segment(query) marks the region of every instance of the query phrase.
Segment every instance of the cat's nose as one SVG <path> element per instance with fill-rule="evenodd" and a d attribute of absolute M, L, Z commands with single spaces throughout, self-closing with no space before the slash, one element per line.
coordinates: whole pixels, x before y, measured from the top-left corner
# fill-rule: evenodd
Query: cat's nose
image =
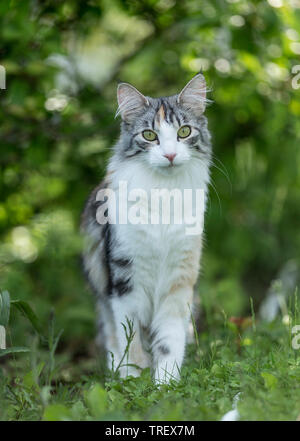
<path fill-rule="evenodd" d="M 166 157 L 170 162 L 172 164 L 175 157 L 176 157 L 176 153 L 171 153 L 169 154 L 165 154 L 164 157 Z"/>

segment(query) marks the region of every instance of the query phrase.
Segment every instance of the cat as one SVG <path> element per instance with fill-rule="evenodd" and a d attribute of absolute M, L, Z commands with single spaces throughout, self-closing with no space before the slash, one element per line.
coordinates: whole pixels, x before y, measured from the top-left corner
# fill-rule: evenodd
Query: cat
<path fill-rule="evenodd" d="M 200 72 L 190 80 L 180 93 L 172 96 L 157 98 L 145 96 L 129 83 L 119 83 L 117 92 L 118 106 L 117 115 L 121 115 L 121 135 L 115 146 L 104 180 L 92 191 L 82 214 L 81 230 L 87 239 L 83 256 L 83 267 L 89 282 L 96 294 L 99 319 L 98 343 L 106 348 L 108 368 L 118 369 L 121 377 L 129 375 L 138 376 L 143 368 L 150 367 L 156 383 L 164 383 L 180 379 L 180 371 L 184 356 L 193 299 L 193 292 L 199 272 L 203 233 L 187 235 L 185 224 L 155 224 L 139 222 L 109 222 L 110 215 L 115 209 L 104 195 L 106 190 L 112 191 L 116 196 L 114 203 L 120 199 L 120 183 L 126 183 L 128 190 L 140 189 L 141 199 L 139 207 L 148 210 L 147 197 L 153 189 L 202 189 L 205 196 L 200 218 L 204 216 L 210 174 L 211 156 L 211 138 L 204 113 L 206 105 L 206 81 Z M 97 213 L 106 203 L 106 208 L 101 214 L 108 219 L 106 223 L 98 220 Z M 132 337 L 127 354 L 128 336 L 128 327 L 132 328 Z M 132 207 L 135 201 L 128 201 L 128 207 Z"/>

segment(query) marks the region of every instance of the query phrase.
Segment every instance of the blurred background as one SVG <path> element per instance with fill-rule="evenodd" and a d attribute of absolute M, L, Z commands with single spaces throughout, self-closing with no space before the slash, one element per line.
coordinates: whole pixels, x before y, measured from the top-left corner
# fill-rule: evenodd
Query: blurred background
<path fill-rule="evenodd" d="M 88 352 L 95 333 L 95 312 L 93 299 L 80 270 L 81 239 L 78 232 L 81 210 L 90 191 L 103 177 L 112 146 L 119 136 L 119 120 L 115 119 L 117 81 L 131 82 L 146 95 L 158 96 L 177 93 L 193 75 L 202 70 L 212 91 L 209 97 L 213 102 L 207 111 L 214 149 L 214 163 L 206 223 L 206 239 L 199 292 L 203 305 L 203 322 L 225 316 L 243 316 L 249 313 L 251 296 L 257 311 L 265 296 L 281 284 L 292 294 L 297 283 L 300 245 L 299 221 L 300 217 L 300 93 L 295 65 L 300 65 L 300 0 L 122 0 L 76 0 L 54 1 L 23 0 L 0 2 L 0 64 L 6 70 L 6 89 L 0 90 L 0 235 L 0 289 L 9 291 L 11 298 L 28 301 L 43 324 L 54 307 L 58 329 L 64 329 L 61 341 L 62 348 L 73 357 Z M 32 329 L 20 316 L 12 316 L 11 339 L 15 345 L 25 345 Z"/>

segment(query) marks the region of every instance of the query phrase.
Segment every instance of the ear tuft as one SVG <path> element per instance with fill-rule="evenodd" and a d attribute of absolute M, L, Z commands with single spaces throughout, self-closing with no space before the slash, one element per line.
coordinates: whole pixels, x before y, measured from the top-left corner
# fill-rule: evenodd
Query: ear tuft
<path fill-rule="evenodd" d="M 119 106 L 117 111 L 116 116 L 121 115 L 122 119 L 127 122 L 130 123 L 136 118 L 149 103 L 146 97 L 139 92 L 136 88 L 131 85 L 127 83 L 119 83 L 117 91 L 118 104 Z"/>
<path fill-rule="evenodd" d="M 206 82 L 204 76 L 200 73 L 194 77 L 190 80 L 180 93 L 177 98 L 177 102 L 186 108 L 193 111 L 199 117 L 204 111 L 208 100 L 206 98 L 206 91 L 207 93 Z"/>

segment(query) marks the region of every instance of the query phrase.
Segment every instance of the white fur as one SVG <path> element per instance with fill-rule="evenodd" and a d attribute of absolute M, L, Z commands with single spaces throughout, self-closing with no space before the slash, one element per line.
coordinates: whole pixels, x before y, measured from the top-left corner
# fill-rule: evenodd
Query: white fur
<path fill-rule="evenodd" d="M 170 163 L 165 155 L 170 154 L 176 154 L 173 162 L 174 166 L 182 165 L 183 164 L 190 160 L 191 156 L 189 149 L 187 149 L 185 144 L 181 141 L 177 141 L 177 131 L 175 127 L 166 123 L 167 122 L 163 121 L 160 126 L 159 130 L 157 130 L 160 140 L 160 144 L 154 144 L 149 151 L 149 161 L 152 166 L 169 167 Z"/>
<path fill-rule="evenodd" d="M 151 348 L 155 350 L 155 342 L 161 339 L 161 343 L 168 351 L 153 350 L 153 365 L 156 381 L 161 382 L 179 378 L 179 372 L 183 359 L 193 299 L 193 286 L 179 282 L 185 280 L 187 269 L 183 264 L 183 256 L 193 253 L 197 273 L 199 267 L 202 237 L 186 236 L 185 225 L 157 225 L 127 224 L 125 225 L 116 225 L 117 240 L 125 254 L 130 256 L 134 259 L 133 291 L 120 297 L 114 297 L 111 301 L 116 329 L 116 338 L 118 342 L 118 350 L 108 349 L 114 351 L 115 366 L 119 363 L 126 346 L 126 339 L 122 324 L 128 319 L 134 323 L 135 335 L 129 355 L 128 363 L 136 364 L 143 368 L 150 365 L 150 359 L 143 342 L 143 329 L 147 328 L 156 334 Z M 119 181 L 127 181 L 128 191 L 139 188 L 145 190 L 149 196 L 152 188 L 163 189 L 193 189 L 200 188 L 206 191 L 209 180 L 209 167 L 208 160 L 193 160 L 187 145 L 177 140 L 176 129 L 163 122 L 159 133 L 160 145 L 153 146 L 142 162 L 139 155 L 130 160 L 120 163 L 115 155 L 109 165 L 111 183 L 110 187 L 118 192 Z M 163 155 L 166 153 L 177 153 L 173 167 Z M 122 375 L 130 374 L 137 375 L 138 371 L 130 366 L 121 370 Z M 170 292 L 171 286 L 177 287 Z M 129 209 L 133 202 L 128 205 Z"/>

